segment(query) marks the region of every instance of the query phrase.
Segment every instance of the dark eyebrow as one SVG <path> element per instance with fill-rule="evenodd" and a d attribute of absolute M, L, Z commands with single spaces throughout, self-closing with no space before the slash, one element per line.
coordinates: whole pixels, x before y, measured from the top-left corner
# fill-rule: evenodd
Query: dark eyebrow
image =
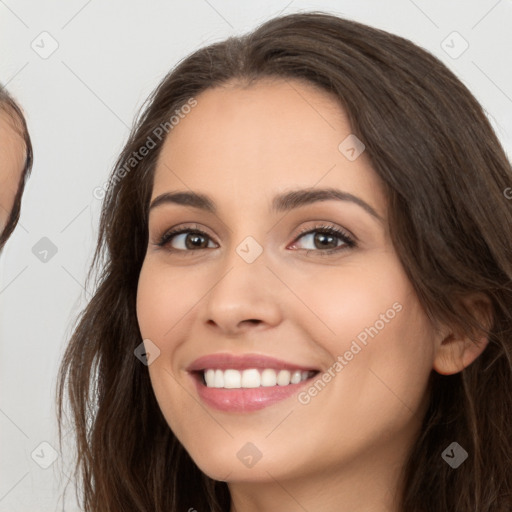
<path fill-rule="evenodd" d="M 165 193 L 158 196 L 151 202 L 150 209 L 151 210 L 163 204 L 171 203 L 180 205 L 189 206 L 207 211 L 207 212 L 216 213 L 216 208 L 213 201 L 208 196 L 193 192 L 174 192 L 172 193 Z"/>
<path fill-rule="evenodd" d="M 347 192 L 332 188 L 316 189 L 318 188 L 311 188 L 309 189 L 301 189 L 289 192 L 276 196 L 272 203 L 272 211 L 277 213 L 286 211 L 319 201 L 335 200 L 352 202 L 359 206 L 382 223 L 385 221 L 376 211 L 373 207 L 360 198 Z"/>
<path fill-rule="evenodd" d="M 301 189 L 284 193 L 276 196 L 272 202 L 271 211 L 277 213 L 288 211 L 310 204 L 321 201 L 333 200 L 348 201 L 358 205 L 380 222 L 384 224 L 384 219 L 377 213 L 373 207 L 360 198 L 347 192 L 332 188 L 316 189 L 318 188 L 311 188 L 309 189 Z M 183 192 L 164 193 L 154 199 L 150 206 L 150 210 L 163 204 L 170 203 L 194 207 L 212 213 L 216 213 L 216 207 L 213 201 L 207 195 L 185 191 Z"/>

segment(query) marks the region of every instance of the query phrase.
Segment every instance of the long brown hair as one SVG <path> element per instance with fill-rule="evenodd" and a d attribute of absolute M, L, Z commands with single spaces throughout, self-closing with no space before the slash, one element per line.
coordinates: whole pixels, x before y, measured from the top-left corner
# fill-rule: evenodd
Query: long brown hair
<path fill-rule="evenodd" d="M 8 217 L 6 225 L 3 230 L 0 230 L 0 250 L 3 247 L 18 223 L 20 215 L 22 198 L 25 186 L 31 171 L 33 163 L 33 152 L 32 145 L 25 118 L 19 106 L 5 88 L 0 83 L 0 111 L 5 112 L 12 122 L 13 129 L 17 132 L 24 142 L 25 148 L 25 159 L 17 191 L 14 199 L 14 203 Z"/>
<path fill-rule="evenodd" d="M 215 482 L 199 470 L 166 423 L 153 394 L 147 369 L 132 353 L 141 342 L 135 307 L 137 284 L 148 241 L 148 210 L 156 161 L 165 138 L 156 140 L 153 132 L 191 98 L 196 98 L 203 90 L 230 82 L 246 87 L 265 77 L 307 81 L 336 96 L 348 115 L 353 133 L 363 141 L 374 170 L 383 182 L 388 201 L 390 234 L 397 254 L 430 320 L 455 325 L 474 338 L 475 329 L 484 329 L 462 299 L 472 293 L 486 294 L 492 306 L 493 326 L 485 331 L 490 341 L 482 354 L 459 374 L 441 375 L 432 370 L 429 386 L 430 402 L 420 434 L 404 470 L 404 491 L 400 501 L 403 512 L 503 512 L 512 510 L 512 286 L 512 205 L 503 192 L 512 185 L 512 168 L 481 106 L 453 73 L 434 56 L 401 37 L 326 13 L 310 12 L 274 18 L 250 33 L 202 48 L 181 61 L 163 80 L 147 101 L 113 170 L 103 205 L 97 246 L 89 277 L 97 270 L 94 296 L 79 318 L 60 368 L 58 387 L 59 433 L 66 394 L 69 401 L 77 447 L 76 470 L 81 477 L 81 497 L 85 512 L 128 511 L 169 512 L 194 508 L 199 511 L 229 511 L 230 498 L 226 482 Z M 455 470 L 440 455 L 454 440 L 468 452 L 468 459 Z M 157 146 L 127 171 L 126 163 L 147 141 L 152 136 Z"/>

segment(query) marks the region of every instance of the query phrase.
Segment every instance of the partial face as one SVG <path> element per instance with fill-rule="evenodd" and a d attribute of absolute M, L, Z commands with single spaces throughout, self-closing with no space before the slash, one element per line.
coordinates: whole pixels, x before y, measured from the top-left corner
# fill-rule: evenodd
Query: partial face
<path fill-rule="evenodd" d="M 18 189 L 23 169 L 23 165 L 25 157 L 25 149 L 23 140 L 14 129 L 11 121 L 6 113 L 0 110 L 0 234 L 5 227 L 14 204 L 14 200 Z"/>
<path fill-rule="evenodd" d="M 198 465 L 210 477 L 231 482 L 320 477 L 358 464 L 391 463 L 401 459 L 417 433 L 424 410 L 427 384 L 434 357 L 434 335 L 393 248 L 386 225 L 386 201 L 379 182 L 364 152 L 355 160 L 350 141 L 338 147 L 352 132 L 343 111 L 328 94 L 297 82 L 264 82 L 247 89 L 225 87 L 208 90 L 197 97 L 197 106 L 169 133 L 156 168 L 149 225 L 149 243 L 139 282 L 137 301 L 138 322 L 149 353 L 156 344 L 161 353 L 148 367 L 155 395 L 170 427 Z M 210 208 L 195 198 L 190 193 L 208 197 Z M 336 195 L 314 195 L 325 189 L 337 190 Z"/>

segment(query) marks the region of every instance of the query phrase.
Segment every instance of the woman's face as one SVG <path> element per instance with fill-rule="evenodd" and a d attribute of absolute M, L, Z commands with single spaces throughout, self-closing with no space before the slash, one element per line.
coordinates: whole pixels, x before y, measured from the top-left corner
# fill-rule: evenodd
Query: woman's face
<path fill-rule="evenodd" d="M 5 112 L 0 111 L 0 212 L 0 234 L 1 234 L 11 213 L 21 177 L 25 155 L 24 142 L 13 128 L 11 120 Z"/>
<path fill-rule="evenodd" d="M 393 472 L 417 435 L 425 408 L 427 383 L 434 359 L 434 334 L 391 243 L 386 224 L 386 200 L 377 176 L 352 134 L 343 109 L 326 93 L 295 81 L 263 81 L 249 88 L 225 87 L 209 89 L 196 98 L 197 104 L 170 132 L 157 163 L 149 222 L 149 243 L 138 286 L 137 313 L 141 332 L 150 355 L 149 373 L 156 398 L 169 425 L 201 470 L 214 479 L 231 481 L 265 481 L 332 476 L 357 466 Z M 159 246 L 161 238 L 174 228 L 187 231 L 167 238 L 165 245 Z"/>

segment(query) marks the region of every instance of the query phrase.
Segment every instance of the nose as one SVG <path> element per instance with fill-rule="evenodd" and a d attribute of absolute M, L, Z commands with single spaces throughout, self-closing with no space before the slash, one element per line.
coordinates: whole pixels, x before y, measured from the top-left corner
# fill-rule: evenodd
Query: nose
<path fill-rule="evenodd" d="M 235 255 L 236 258 L 231 258 L 227 267 L 208 293 L 203 303 L 202 318 L 208 328 L 224 336 L 234 336 L 241 333 L 254 330 L 262 330 L 278 325 L 282 320 L 282 306 L 284 302 L 284 292 L 282 284 L 268 268 L 263 257 L 252 263 L 247 263 Z"/>

